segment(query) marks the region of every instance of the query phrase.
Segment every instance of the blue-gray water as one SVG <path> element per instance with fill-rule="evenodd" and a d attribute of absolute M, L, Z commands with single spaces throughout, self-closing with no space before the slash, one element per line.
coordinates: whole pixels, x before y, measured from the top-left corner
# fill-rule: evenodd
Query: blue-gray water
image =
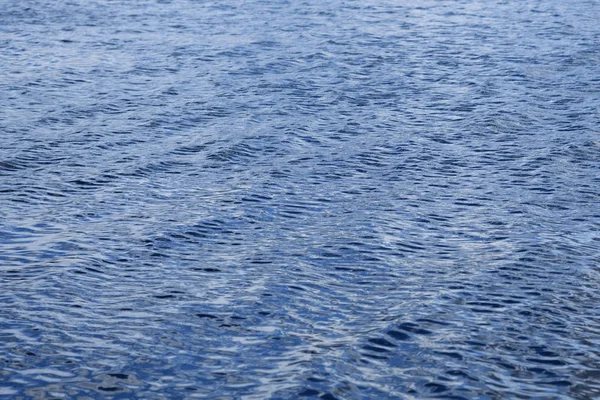
<path fill-rule="evenodd" d="M 178 398 L 247 399 L 556 398 L 587 399 L 600 396 L 600 7 L 597 1 L 484 1 L 303 0 L 296 1 L 2 0 L 0 14 L 0 396 L 11 398 Z"/>

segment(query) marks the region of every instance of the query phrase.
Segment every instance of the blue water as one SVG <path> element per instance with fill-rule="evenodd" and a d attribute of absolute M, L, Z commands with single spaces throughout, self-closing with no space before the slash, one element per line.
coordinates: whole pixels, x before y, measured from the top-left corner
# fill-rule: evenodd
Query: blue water
<path fill-rule="evenodd" d="M 519 398 L 588 399 L 600 396 L 600 7 L 595 0 L 496 1 L 300 0 L 217 1 L 199 0 L 0 0 L 0 397 L 44 399 L 132 398 L 289 399 Z"/>

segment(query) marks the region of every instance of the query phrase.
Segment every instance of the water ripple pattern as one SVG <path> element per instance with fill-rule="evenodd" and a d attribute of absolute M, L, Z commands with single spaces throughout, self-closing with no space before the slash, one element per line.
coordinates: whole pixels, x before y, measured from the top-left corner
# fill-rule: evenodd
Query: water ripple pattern
<path fill-rule="evenodd" d="M 548 1 L 238 0 L 21 0 L 0 2 L 0 394 L 14 399 L 101 398 L 321 399 L 502 398 L 588 399 L 600 397 L 600 8 L 596 0 Z"/>

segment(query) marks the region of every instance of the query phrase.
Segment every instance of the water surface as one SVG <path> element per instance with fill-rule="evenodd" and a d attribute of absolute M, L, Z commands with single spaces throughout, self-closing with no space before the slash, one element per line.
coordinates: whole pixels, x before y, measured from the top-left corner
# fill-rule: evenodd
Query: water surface
<path fill-rule="evenodd" d="M 410 1 L 376 0 L 234 1 L 24 0 L 0 5 L 0 396 L 19 398 L 184 398 L 241 399 L 584 398 L 600 397 L 600 7 L 596 1 Z"/>

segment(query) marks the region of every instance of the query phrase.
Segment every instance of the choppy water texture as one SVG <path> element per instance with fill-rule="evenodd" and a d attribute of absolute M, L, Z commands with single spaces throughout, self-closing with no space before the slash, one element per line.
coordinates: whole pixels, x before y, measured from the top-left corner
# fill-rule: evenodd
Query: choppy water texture
<path fill-rule="evenodd" d="M 369 1 L 27 0 L 0 2 L 0 396 L 19 398 L 200 398 L 241 399 L 562 398 L 586 399 L 600 396 L 600 7 L 598 1 Z"/>

